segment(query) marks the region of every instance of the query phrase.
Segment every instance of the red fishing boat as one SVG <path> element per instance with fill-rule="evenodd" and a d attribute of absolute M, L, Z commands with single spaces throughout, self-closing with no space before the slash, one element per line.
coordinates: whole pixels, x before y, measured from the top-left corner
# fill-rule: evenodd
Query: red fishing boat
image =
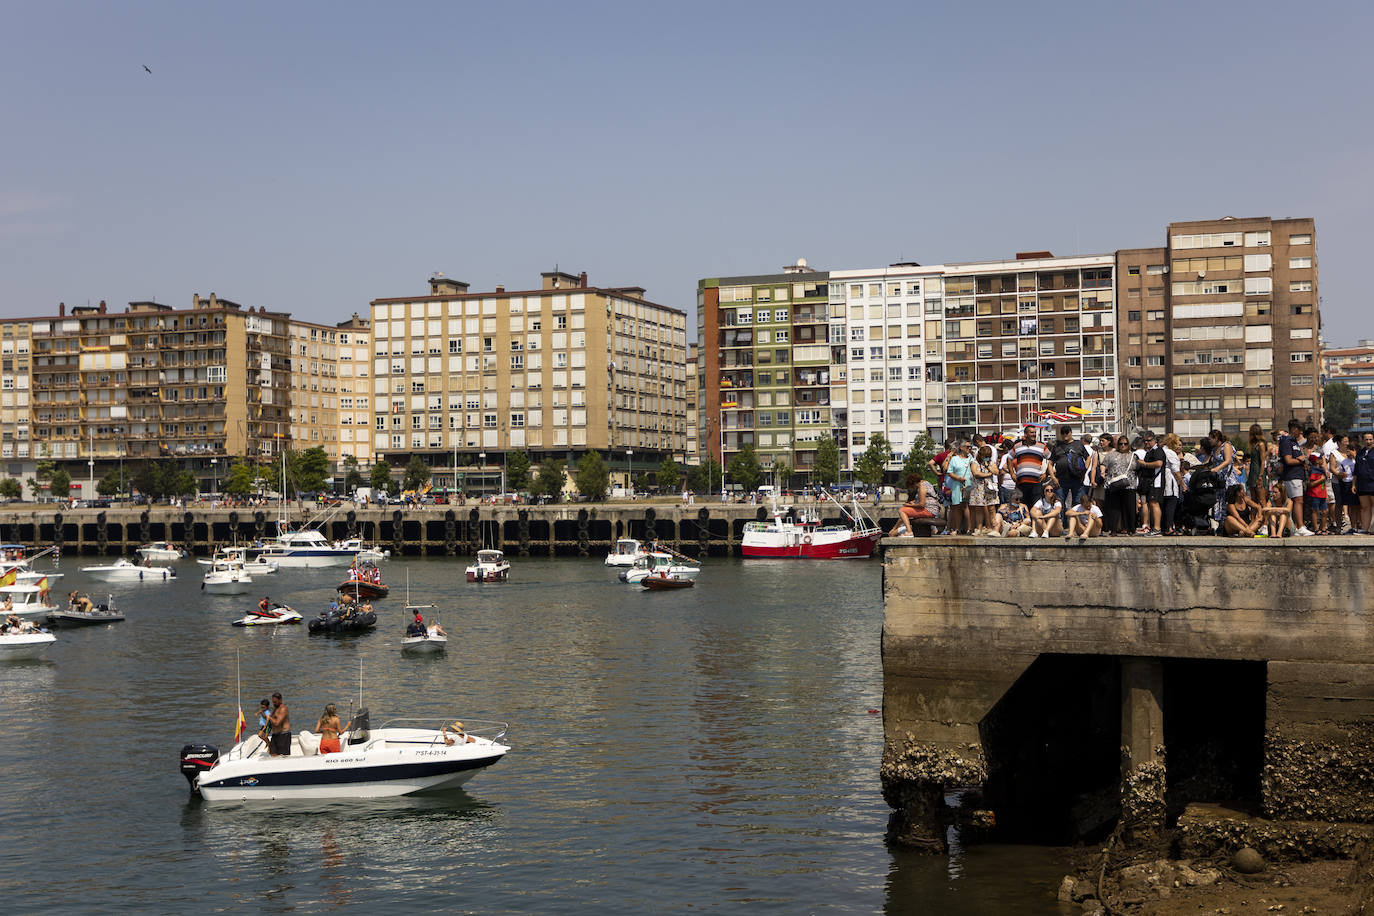
<path fill-rule="evenodd" d="M 881 529 L 861 510 L 856 499 L 852 503 L 852 513 L 835 500 L 832 504 L 847 516 L 848 524 L 824 525 L 815 510 L 804 510 L 794 515 L 774 509 L 774 516 L 770 521 L 749 523 L 745 526 L 741 541 L 741 554 L 747 558 L 851 559 L 869 557 L 881 536 Z"/>

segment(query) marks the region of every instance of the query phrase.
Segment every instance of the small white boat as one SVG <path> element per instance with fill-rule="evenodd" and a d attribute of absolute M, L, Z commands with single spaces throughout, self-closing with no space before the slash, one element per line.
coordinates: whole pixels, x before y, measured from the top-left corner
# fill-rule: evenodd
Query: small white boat
<path fill-rule="evenodd" d="M 438 627 L 431 626 L 425 629 L 424 635 L 406 635 L 402 641 L 402 651 L 411 654 L 427 654 L 438 653 L 446 648 L 448 637 L 440 632 Z"/>
<path fill-rule="evenodd" d="M 336 546 L 353 551 L 359 561 L 376 563 L 390 557 L 390 551 L 373 545 L 369 545 L 360 538 L 350 538 L 338 542 Z"/>
<path fill-rule="evenodd" d="M 134 563 L 124 558 L 120 558 L 113 565 L 82 567 L 80 572 L 102 581 L 135 582 L 164 582 L 176 577 L 175 570 L 169 567 L 143 566 Z"/>
<path fill-rule="evenodd" d="M 667 577 L 693 580 L 700 574 L 700 567 L 683 558 L 661 551 L 652 551 L 635 561 L 632 567 L 621 572 L 619 576 L 621 581 L 633 584 L 639 584 L 647 577 L 652 576 Z"/>
<path fill-rule="evenodd" d="M 314 568 L 349 565 L 356 556 L 356 551 L 330 542 L 321 532 L 315 529 L 302 529 L 284 532 L 274 540 L 267 543 L 263 552 L 280 568 Z"/>
<path fill-rule="evenodd" d="M 474 564 L 466 568 L 465 577 L 467 582 L 486 582 L 507 581 L 509 574 L 510 564 L 501 550 L 486 549 L 478 551 Z"/>
<path fill-rule="evenodd" d="M 617 540 L 614 550 L 605 558 L 605 565 L 609 567 L 631 567 L 637 559 L 644 556 L 646 552 L 642 543 L 638 540 L 630 538 L 622 538 Z"/>
<path fill-rule="evenodd" d="M 56 637 L 50 633 L 35 631 L 35 632 L 15 634 L 0 634 L 0 661 L 29 660 L 41 658 L 56 641 Z"/>
<path fill-rule="evenodd" d="M 37 585 L 21 585 L 0 586 L 0 604 L 9 605 L 0 609 L 0 618 L 11 613 L 23 619 L 33 619 L 57 610 L 56 606 L 50 603 L 48 590 Z"/>
<path fill-rule="evenodd" d="M 254 581 L 242 562 L 216 561 L 205 575 L 202 584 L 202 590 L 212 594 L 240 594 L 248 592 Z"/>
<path fill-rule="evenodd" d="M 266 610 L 255 608 L 246 616 L 232 622 L 232 626 L 239 627 L 287 625 L 301 623 L 304 616 L 289 606 L 277 604 Z"/>
<path fill-rule="evenodd" d="M 187 556 L 185 551 L 166 541 L 155 541 L 137 548 L 136 553 L 144 559 L 156 562 L 174 562 Z"/>
<path fill-rule="evenodd" d="M 224 560 L 232 562 L 239 562 L 254 576 L 258 576 L 277 573 L 278 569 L 277 563 L 266 554 L 260 554 L 250 559 L 248 555 L 249 551 L 248 547 L 234 546 L 222 548 L 211 558 L 198 558 L 197 563 L 203 566 L 212 566 L 216 560 Z"/>
<path fill-rule="evenodd" d="M 308 731 L 297 732 L 292 740 L 290 755 L 271 757 L 263 740 L 254 733 L 221 755 L 217 746 L 191 743 L 180 750 L 180 769 L 192 787 L 209 805 L 311 799 L 365 799 L 401 796 L 460 787 L 481 770 L 498 762 L 511 749 L 500 742 L 509 727 L 504 722 L 476 723 L 473 729 L 447 719 L 441 726 L 414 719 L 396 719 L 375 730 L 370 728 L 368 710 L 358 710 L 341 739 L 342 753 L 319 754 L 320 736 Z"/>
<path fill-rule="evenodd" d="M 62 578 L 64 574 L 57 572 L 43 572 L 32 569 L 32 562 L 46 555 L 56 558 L 59 550 L 55 547 L 50 547 L 31 555 L 27 553 L 28 547 L 20 544 L 2 544 L 0 548 L 0 578 L 6 575 L 12 570 L 16 571 L 16 584 L 38 584 L 46 578 L 50 584 Z"/>

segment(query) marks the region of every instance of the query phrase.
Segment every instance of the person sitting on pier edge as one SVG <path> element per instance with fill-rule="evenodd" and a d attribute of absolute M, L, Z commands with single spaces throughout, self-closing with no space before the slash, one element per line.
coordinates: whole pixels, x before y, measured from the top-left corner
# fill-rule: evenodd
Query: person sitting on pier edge
<path fill-rule="evenodd" d="M 1243 484 L 1232 484 L 1227 489 L 1225 495 L 1226 514 L 1223 521 L 1223 530 L 1225 535 L 1235 537 L 1256 537 L 1264 525 L 1264 519 L 1261 513 L 1261 507 L 1249 497 Z"/>
<path fill-rule="evenodd" d="M 1005 537 L 1022 537 L 1032 534 L 1032 527 L 1027 508 L 1022 501 L 1020 489 L 1012 489 L 1007 502 L 998 509 L 999 523 L 998 533 Z"/>
<path fill-rule="evenodd" d="M 1067 537 L 1091 538 L 1100 533 L 1102 526 L 1102 511 L 1095 503 L 1089 488 L 1080 488 L 1079 502 L 1067 510 L 1068 526 Z"/>
<path fill-rule="evenodd" d="M 1281 537 L 1291 530 L 1292 516 L 1294 501 L 1287 494 L 1287 489 L 1282 480 L 1277 480 L 1271 485 L 1268 505 L 1262 508 L 1261 513 L 1263 524 L 1259 530 L 1272 537 Z"/>
<path fill-rule="evenodd" d="M 1057 537 L 1062 533 L 1061 520 L 1062 504 L 1056 495 L 1056 487 L 1051 481 L 1042 485 L 1042 497 L 1031 507 L 1032 530 L 1029 536 L 1033 538 Z"/>

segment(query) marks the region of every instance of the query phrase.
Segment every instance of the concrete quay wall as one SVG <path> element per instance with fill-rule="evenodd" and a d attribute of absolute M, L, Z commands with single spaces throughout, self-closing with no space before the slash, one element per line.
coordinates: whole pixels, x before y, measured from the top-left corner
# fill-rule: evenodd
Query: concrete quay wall
<path fill-rule="evenodd" d="M 945 826 L 962 816 L 944 806 L 945 792 L 958 786 L 980 789 L 978 818 L 1027 834 L 1054 822 L 1083 838 L 1118 821 L 1143 836 L 1159 833 L 1190 802 L 1223 802 L 1269 819 L 1374 823 L 1374 540 L 1359 537 L 1269 540 L 1117 538 L 1088 541 L 945 538 L 885 540 L 883 649 L 885 750 L 882 771 L 885 795 L 894 809 L 892 837 L 918 848 L 943 849 Z"/>
<path fill-rule="evenodd" d="M 330 538 L 361 536 L 401 555 L 470 555 L 485 547 L 496 547 L 514 555 L 605 555 L 620 537 L 655 539 L 689 556 L 724 555 L 736 552 L 745 523 L 768 517 L 763 506 L 704 503 L 689 507 L 671 504 L 609 503 L 544 506 L 448 506 L 340 508 L 318 526 Z M 0 506 L 0 542 L 44 546 L 58 543 L 64 553 L 127 555 L 143 543 L 163 539 L 187 547 L 196 554 L 209 555 L 216 547 L 274 536 L 278 530 L 279 508 L 143 507 L 71 510 L 48 504 Z M 289 524 L 300 524 L 317 513 L 291 507 L 284 516 Z"/>

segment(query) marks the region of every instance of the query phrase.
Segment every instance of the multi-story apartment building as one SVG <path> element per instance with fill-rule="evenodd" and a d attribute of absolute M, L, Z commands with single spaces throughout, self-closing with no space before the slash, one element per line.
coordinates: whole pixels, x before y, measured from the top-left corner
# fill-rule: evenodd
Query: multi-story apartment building
<path fill-rule="evenodd" d="M 339 332 L 336 326 L 291 319 L 288 324 L 288 338 L 291 390 L 288 409 L 291 447 L 297 449 L 323 447 L 333 463 L 339 461 L 339 381 L 338 376 Z"/>
<path fill-rule="evenodd" d="M 338 424 L 337 438 L 340 462 L 350 457 L 361 467 L 371 466 L 372 461 L 372 413 L 371 408 L 372 382 L 371 378 L 372 354 L 371 321 L 354 313 L 350 320 L 337 324 L 338 370 Z"/>
<path fill-rule="evenodd" d="M 1357 340 L 1355 347 L 1323 348 L 1321 352 L 1322 382 L 1323 387 L 1330 382 L 1342 382 L 1354 389 L 1356 397 L 1356 414 L 1350 430 L 1359 432 L 1374 431 L 1374 340 Z"/>
<path fill-rule="evenodd" d="M 701 411 L 698 399 L 700 390 L 698 380 L 699 345 L 691 342 L 688 347 L 685 381 L 686 417 L 686 441 L 683 462 L 687 465 L 699 465 L 701 460 L 698 424 Z"/>
<path fill-rule="evenodd" d="M 18 479 L 32 474 L 34 465 L 32 451 L 30 398 L 31 394 L 31 318 L 0 320 L 0 443 L 0 453 L 6 475 Z"/>
<path fill-rule="evenodd" d="M 744 445 L 753 445 L 765 469 L 784 464 L 805 473 L 814 463 L 817 442 L 831 432 L 831 350 L 827 340 L 830 304 L 827 272 L 811 270 L 803 259 L 781 273 L 704 279 L 698 285 L 698 340 L 702 349 L 698 363 L 698 431 L 703 457 L 708 452 L 726 464 Z"/>
<path fill-rule="evenodd" d="M 1317 419 L 1320 410 L 1317 265 L 1313 219 L 1230 218 L 1173 223 L 1168 227 L 1166 247 L 1118 251 L 1117 270 L 1122 302 L 1119 332 L 1123 362 L 1121 371 L 1129 423 L 1173 431 L 1185 438 L 1198 437 L 1215 428 L 1237 433 L 1256 422 L 1267 428 L 1290 417 Z"/>
<path fill-rule="evenodd" d="M 434 468 L 436 485 L 458 485 L 459 467 L 474 460 L 486 467 L 495 467 L 510 450 L 523 450 L 536 462 L 550 456 L 574 460 L 592 449 L 633 462 L 636 473 L 655 469 L 664 457 L 682 453 L 686 446 L 686 313 L 647 300 L 641 287 L 590 288 L 586 275 L 544 272 L 540 289 L 473 293 L 467 284 L 436 275 L 427 296 L 378 299 L 372 302 L 374 454 L 402 466 L 418 454 Z"/>
<path fill-rule="evenodd" d="M 846 378 L 848 442 L 839 442 L 851 466 L 878 432 L 891 443 L 896 465 L 924 431 L 936 439 L 982 432 L 1013 431 L 1042 412 L 1064 413 L 1071 407 L 1085 411 L 1079 424 L 1090 431 L 1116 427 L 1118 414 L 1115 375 L 1113 256 L 1052 257 L 1048 252 L 1032 252 L 1010 260 L 930 266 L 903 263 L 880 269 L 830 272 L 831 339 L 837 342 L 833 375 Z"/>

